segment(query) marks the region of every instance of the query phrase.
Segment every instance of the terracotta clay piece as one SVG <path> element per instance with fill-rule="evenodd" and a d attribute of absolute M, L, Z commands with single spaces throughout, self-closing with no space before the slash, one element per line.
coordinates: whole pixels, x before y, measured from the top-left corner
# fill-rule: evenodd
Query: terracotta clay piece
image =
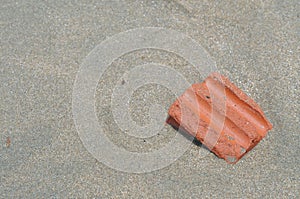
<path fill-rule="evenodd" d="M 193 136 L 219 157 L 224 159 L 229 163 L 235 163 L 256 145 L 260 140 L 266 136 L 268 130 L 272 129 L 272 124 L 266 118 L 260 107 L 250 98 L 225 77 L 217 73 L 213 73 L 201 83 L 194 84 L 183 93 L 171 106 L 169 110 L 169 115 L 167 123 Z"/>

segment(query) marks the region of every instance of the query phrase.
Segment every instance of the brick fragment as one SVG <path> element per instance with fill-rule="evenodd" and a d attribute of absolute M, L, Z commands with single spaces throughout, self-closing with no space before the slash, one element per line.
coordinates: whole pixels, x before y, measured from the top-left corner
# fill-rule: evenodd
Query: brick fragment
<path fill-rule="evenodd" d="M 238 88 L 225 77 L 218 73 L 213 73 L 201 83 L 194 84 L 183 93 L 171 106 L 169 110 L 169 116 L 167 123 L 192 135 L 201 142 L 219 157 L 224 159 L 229 163 L 235 163 L 240 159 L 266 136 L 267 132 L 272 129 L 272 125 L 267 119 L 258 104 Z"/>

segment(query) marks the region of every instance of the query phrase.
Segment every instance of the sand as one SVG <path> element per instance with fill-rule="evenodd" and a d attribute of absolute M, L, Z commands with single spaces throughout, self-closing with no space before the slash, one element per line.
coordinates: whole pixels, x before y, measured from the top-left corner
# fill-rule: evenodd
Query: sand
<path fill-rule="evenodd" d="M 300 93 L 299 38 L 299 0 L 283 1 L 191 1 L 76 1 L 72 3 L 68 1 L 46 1 L 31 0 L 25 1 L 3 0 L 0 7 L 1 25 L 0 112 L 0 198 L 7 198 L 137 198 L 296 198 L 300 191 L 299 124 Z M 235 165 L 230 165 L 196 144 L 191 144 L 185 152 L 172 163 L 158 170 L 148 172 L 132 173 L 112 168 L 93 156 L 87 149 L 78 133 L 73 117 L 72 101 L 73 88 L 76 76 L 84 60 L 93 49 L 104 40 L 121 32 L 140 27 L 159 27 L 175 30 L 189 36 L 202 46 L 215 61 L 218 71 L 226 76 L 259 104 L 274 127 L 261 142 Z M 168 126 L 164 126 L 160 133 L 146 139 L 133 137 L 120 130 L 113 116 L 111 105 L 112 94 L 116 85 L 125 85 L 135 77 L 128 79 L 123 74 L 139 65 L 147 63 L 158 63 L 169 66 L 185 77 L 189 83 L 201 82 L 205 77 L 178 54 L 155 49 L 148 49 L 131 52 L 119 57 L 108 68 L 99 80 L 96 90 L 95 112 L 106 135 L 116 146 L 141 153 L 159 149 L 169 142 L 178 132 Z M 163 85 L 149 84 L 140 87 L 131 95 L 129 110 L 132 119 L 139 125 L 146 125 L 151 117 L 149 104 L 159 104 L 159 114 L 153 113 L 161 122 L 171 104 L 177 97 Z"/>

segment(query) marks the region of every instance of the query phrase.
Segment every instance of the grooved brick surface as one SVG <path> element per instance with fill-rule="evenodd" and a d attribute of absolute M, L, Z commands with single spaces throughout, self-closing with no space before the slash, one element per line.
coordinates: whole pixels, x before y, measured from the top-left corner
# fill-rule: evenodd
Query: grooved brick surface
<path fill-rule="evenodd" d="M 257 104 L 225 77 L 218 73 L 213 73 L 201 83 L 194 84 L 183 93 L 171 106 L 169 110 L 169 117 L 167 121 L 171 125 L 184 131 L 192 135 L 206 146 L 219 157 L 224 159 L 229 163 L 235 163 L 256 145 L 260 140 L 266 136 L 268 130 L 272 129 L 272 125 L 267 119 L 258 104 Z"/>

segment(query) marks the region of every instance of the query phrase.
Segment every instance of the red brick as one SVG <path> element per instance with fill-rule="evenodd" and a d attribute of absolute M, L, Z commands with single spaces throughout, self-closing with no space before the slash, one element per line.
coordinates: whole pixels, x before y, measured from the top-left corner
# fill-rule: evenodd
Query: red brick
<path fill-rule="evenodd" d="M 171 106 L 169 110 L 169 117 L 167 122 L 173 126 L 179 128 L 192 135 L 201 142 L 219 157 L 224 159 L 229 163 L 235 163 L 256 145 L 262 138 L 266 136 L 268 130 L 272 129 L 272 125 L 266 118 L 260 107 L 249 97 L 232 83 L 225 77 L 218 73 L 214 73 L 207 77 L 202 83 L 194 84 L 183 93 Z"/>

